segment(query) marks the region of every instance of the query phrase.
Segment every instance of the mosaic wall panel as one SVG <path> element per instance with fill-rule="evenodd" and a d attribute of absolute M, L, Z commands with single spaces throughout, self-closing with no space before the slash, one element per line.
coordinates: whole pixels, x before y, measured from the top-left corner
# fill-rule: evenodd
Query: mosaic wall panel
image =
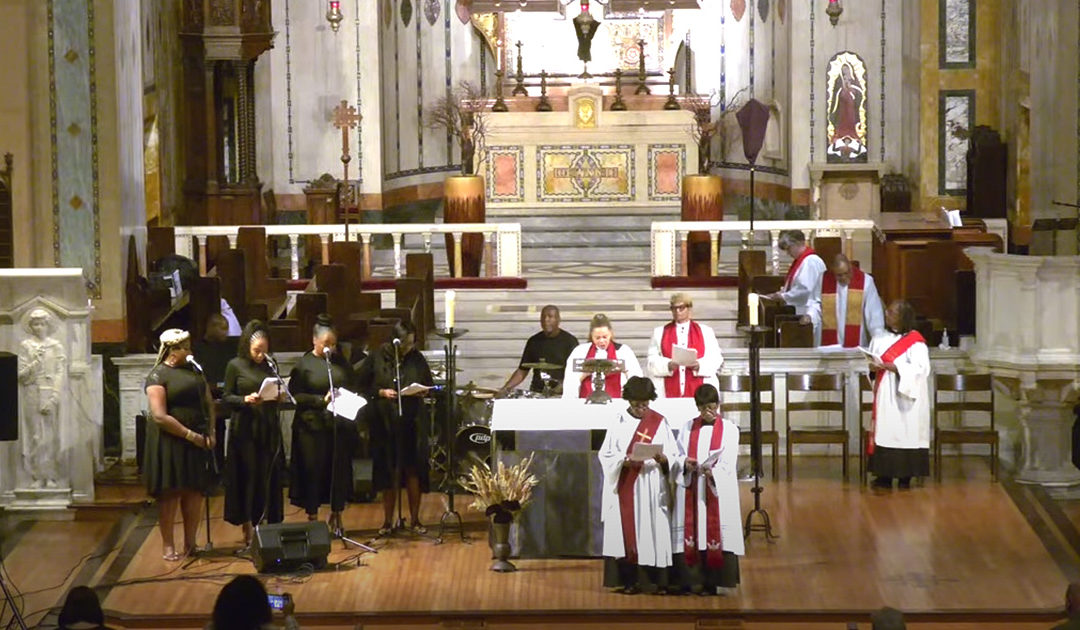
<path fill-rule="evenodd" d="M 486 173 L 486 194 L 489 202 L 524 202 L 524 149 L 520 146 L 488 146 L 487 150 Z"/>
<path fill-rule="evenodd" d="M 648 193 L 650 201 L 681 200 L 681 182 L 685 172 L 686 149 L 685 145 L 673 144 L 653 144 L 648 146 Z"/>
<path fill-rule="evenodd" d="M 537 201 L 576 203 L 633 201 L 635 196 L 635 151 L 633 145 L 542 145 L 537 147 Z"/>

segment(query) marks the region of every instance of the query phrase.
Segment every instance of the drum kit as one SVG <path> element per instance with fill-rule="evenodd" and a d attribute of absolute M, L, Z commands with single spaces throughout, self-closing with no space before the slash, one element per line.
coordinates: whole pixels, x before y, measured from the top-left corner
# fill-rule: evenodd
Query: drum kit
<path fill-rule="evenodd" d="M 434 481 L 440 483 L 446 480 L 448 466 L 447 445 L 453 448 L 455 467 L 454 478 L 465 475 L 473 465 L 484 463 L 492 465 L 492 442 L 491 421 L 495 400 L 500 394 L 499 390 L 480 386 L 470 382 L 455 391 L 456 406 L 455 415 L 457 422 L 453 423 L 457 428 L 451 440 L 441 439 L 440 422 L 432 422 L 430 470 Z M 503 397 L 511 399 L 541 399 L 561 396 L 561 382 L 551 377 L 550 371 L 563 370 L 564 366 L 543 362 L 522 364 L 521 368 L 538 370 L 544 383 L 544 390 L 540 392 L 519 389 L 508 392 Z"/>

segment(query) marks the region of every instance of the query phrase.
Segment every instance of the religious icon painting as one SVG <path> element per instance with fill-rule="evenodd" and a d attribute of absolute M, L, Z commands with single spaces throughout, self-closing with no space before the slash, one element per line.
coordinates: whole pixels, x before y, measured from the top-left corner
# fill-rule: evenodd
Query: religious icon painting
<path fill-rule="evenodd" d="M 411 21 L 413 9 L 411 0 L 401 0 L 400 11 L 402 21 L 404 26 L 408 27 Z"/>
<path fill-rule="evenodd" d="M 747 7 L 746 0 L 731 0 L 730 5 L 733 16 L 738 23 L 743 17 Z"/>
<path fill-rule="evenodd" d="M 441 0 L 424 0 L 423 9 L 423 14 L 429 25 L 434 26 L 440 14 L 440 6 Z"/>
<path fill-rule="evenodd" d="M 830 61 L 826 74 L 827 114 L 827 140 L 826 155 L 828 163 L 865 162 L 869 159 L 866 144 L 867 134 L 866 69 L 863 60 L 854 53 L 847 51 L 835 54 Z"/>

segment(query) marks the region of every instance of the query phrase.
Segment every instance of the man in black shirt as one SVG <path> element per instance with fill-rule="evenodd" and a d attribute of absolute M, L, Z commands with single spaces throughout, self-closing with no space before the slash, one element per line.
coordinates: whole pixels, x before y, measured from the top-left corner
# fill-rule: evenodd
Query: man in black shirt
<path fill-rule="evenodd" d="M 542 363 L 564 366 L 567 359 L 579 342 L 574 336 L 560 328 L 561 317 L 558 307 L 546 304 L 541 311 L 540 324 L 542 330 L 528 339 L 518 368 L 513 373 L 500 391 L 499 395 L 504 395 L 523 381 L 532 368 L 524 367 L 529 364 Z M 541 376 L 541 370 L 533 369 L 533 375 L 529 390 L 536 392 L 544 392 L 544 380 Z M 542 370 L 561 387 L 565 369 Z"/>

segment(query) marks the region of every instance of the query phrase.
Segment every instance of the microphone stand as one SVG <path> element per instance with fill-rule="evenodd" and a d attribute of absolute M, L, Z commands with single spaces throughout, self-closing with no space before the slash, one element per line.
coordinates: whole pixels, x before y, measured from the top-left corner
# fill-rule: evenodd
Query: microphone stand
<path fill-rule="evenodd" d="M 336 393 L 333 379 L 331 357 L 332 351 L 324 347 L 323 355 L 326 365 L 329 384 L 330 404 L 335 410 L 330 416 L 332 431 L 331 476 L 329 494 L 332 511 L 335 489 L 336 473 L 338 450 L 336 408 Z M 342 541 L 346 548 L 350 544 L 372 553 L 377 553 L 376 549 L 346 536 L 343 524 L 339 528 L 331 530 L 331 534 Z"/>

